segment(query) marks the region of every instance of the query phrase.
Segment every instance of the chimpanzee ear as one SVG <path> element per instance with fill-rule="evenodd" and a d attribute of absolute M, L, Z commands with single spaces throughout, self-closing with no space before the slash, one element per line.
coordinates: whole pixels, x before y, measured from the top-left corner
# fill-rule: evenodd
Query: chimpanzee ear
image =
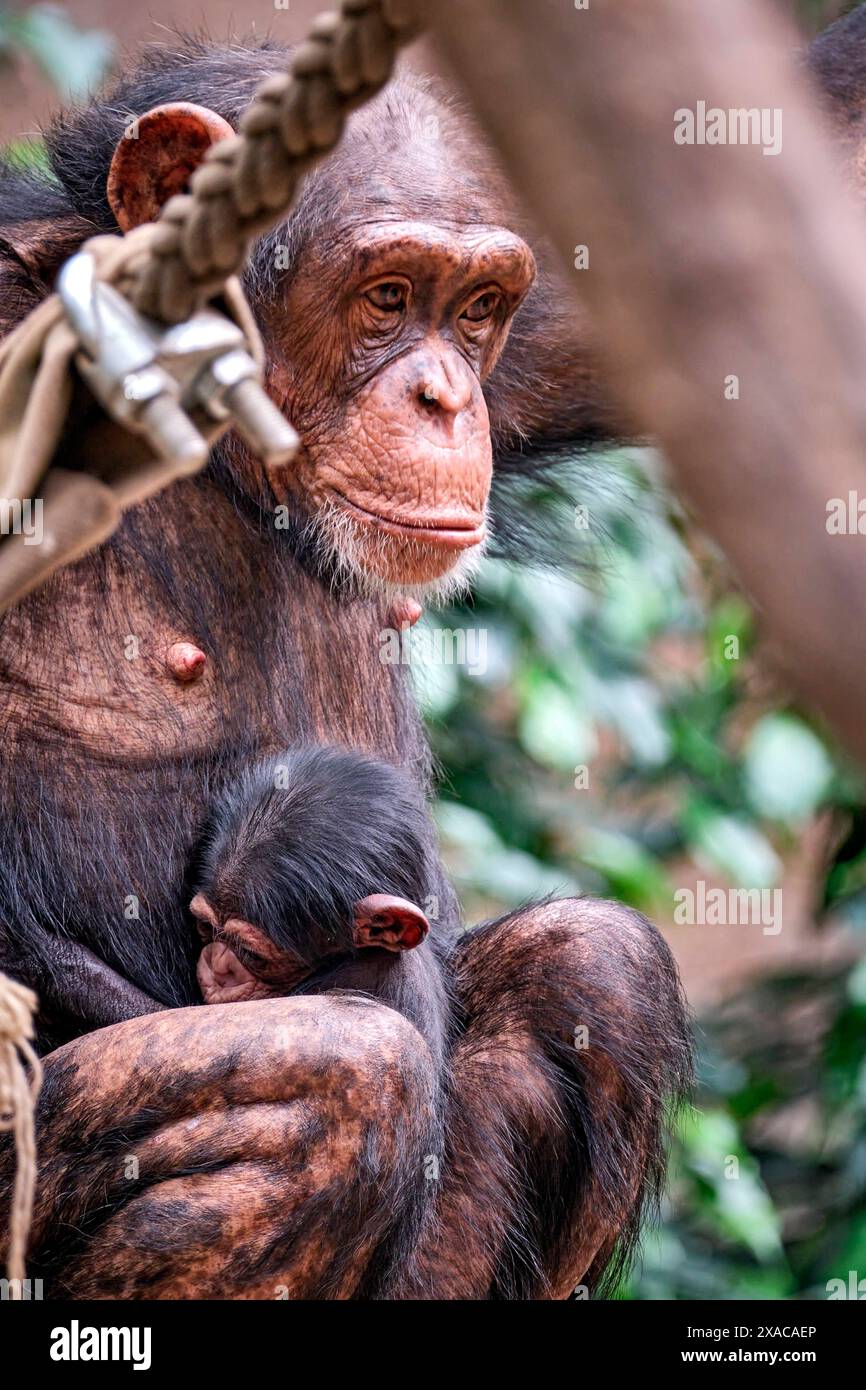
<path fill-rule="evenodd" d="M 429 931 L 428 921 L 421 909 L 407 900 L 390 895 L 381 894 L 369 896 L 356 904 L 354 912 L 354 945 L 360 949 L 375 947 L 395 952 L 413 949 L 421 944 Z"/>
<path fill-rule="evenodd" d="M 121 230 L 125 232 L 142 223 L 154 220 L 165 202 L 172 196 L 185 190 L 190 176 L 202 161 L 209 146 L 235 133 L 227 121 L 210 109 L 189 103 L 172 103 L 158 106 L 130 123 L 115 150 L 108 175 L 107 198 Z"/>

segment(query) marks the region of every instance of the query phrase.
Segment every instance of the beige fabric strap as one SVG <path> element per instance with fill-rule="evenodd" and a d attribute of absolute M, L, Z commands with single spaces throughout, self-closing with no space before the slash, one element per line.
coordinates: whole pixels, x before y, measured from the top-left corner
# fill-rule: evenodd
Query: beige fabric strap
<path fill-rule="evenodd" d="M 37 542 L 22 532 L 4 536 L 0 545 L 0 613 L 44 582 L 56 570 L 103 542 L 116 528 L 124 510 L 165 487 L 183 472 L 150 455 L 141 440 L 107 417 L 92 401 L 77 430 L 71 431 L 63 457 L 55 454 L 72 406 L 75 337 L 64 316 L 56 294 L 36 309 L 0 346 L 0 498 L 5 499 L 39 499 L 42 538 Z M 156 233 L 156 224 L 147 224 L 124 237 L 95 237 L 85 246 L 96 259 L 99 277 L 114 282 L 131 260 L 144 256 Z M 261 364 L 263 352 L 258 332 L 238 281 L 232 277 L 222 285 L 222 306 L 243 330 L 254 355 Z M 227 426 L 213 421 L 203 411 L 194 413 L 194 424 L 211 444 Z"/>
<path fill-rule="evenodd" d="M 41 1064 L 32 1047 L 33 1019 L 37 1003 L 34 993 L 0 973 L 0 1131 L 12 1131 L 16 1148 L 16 1168 L 9 1219 L 9 1235 L 6 1263 L 10 1297 L 14 1300 L 22 1298 L 21 1282 L 25 1276 L 25 1262 L 35 1190 L 36 1166 L 34 1108 L 43 1077 Z"/>

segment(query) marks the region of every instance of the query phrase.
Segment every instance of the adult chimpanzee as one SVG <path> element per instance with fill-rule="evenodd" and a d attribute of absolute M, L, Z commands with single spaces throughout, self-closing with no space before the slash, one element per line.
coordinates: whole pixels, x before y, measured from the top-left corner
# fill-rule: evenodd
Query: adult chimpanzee
<path fill-rule="evenodd" d="M 488 500 L 494 455 L 502 481 L 533 468 L 552 443 L 604 435 L 611 427 L 586 354 L 568 341 L 566 307 L 547 278 L 533 289 L 534 261 L 504 188 L 461 118 L 428 85 L 405 76 L 354 118 L 338 154 L 310 178 L 290 223 L 259 246 L 247 280 L 269 349 L 269 385 L 303 437 L 300 460 L 269 475 L 233 440 L 218 449 L 207 472 L 134 509 L 113 539 L 10 612 L 0 631 L 4 752 L 0 789 L 0 964 L 40 990 L 42 1046 L 51 1048 L 40 1107 L 40 1181 L 29 1265 L 51 1296 L 272 1298 L 278 1286 L 294 1297 L 565 1297 L 579 1280 L 594 1286 L 632 1241 L 645 1199 L 658 1188 L 663 1106 L 682 1081 L 689 1046 L 675 968 L 663 940 L 640 915 L 612 903 L 576 899 L 539 904 L 458 937 L 455 899 L 435 859 L 434 898 L 453 943 L 454 1037 L 445 1087 L 415 1026 L 377 1001 L 324 995 L 198 1008 L 186 868 L 205 810 L 241 768 L 284 747 L 312 742 L 349 746 L 403 766 L 426 787 L 429 756 L 402 669 L 380 664 L 378 634 L 412 610 L 412 599 L 464 577 L 490 529 L 502 549 L 524 538 Z M 149 218 L 284 55 L 278 48 L 217 49 L 194 44 L 155 52 L 105 100 L 57 122 L 47 138 L 54 180 L 7 173 L 3 184 L 1 304 L 11 323 L 46 293 L 61 262 L 92 232 Z"/>

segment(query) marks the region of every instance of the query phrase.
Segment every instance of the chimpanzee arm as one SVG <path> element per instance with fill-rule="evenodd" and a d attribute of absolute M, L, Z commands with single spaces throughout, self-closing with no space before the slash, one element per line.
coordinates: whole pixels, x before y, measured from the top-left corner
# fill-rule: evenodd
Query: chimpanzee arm
<path fill-rule="evenodd" d="M 321 971 L 302 987 L 305 994 L 351 992 L 368 996 L 394 1009 L 414 1024 L 430 1050 L 437 1076 L 441 1076 L 447 1058 L 450 1008 L 449 992 L 439 946 L 429 941 L 417 949 L 395 956 L 385 951 L 367 950 L 331 969 Z"/>
<path fill-rule="evenodd" d="M 40 1006 L 40 1017 L 76 1023 L 76 1032 L 91 1031 L 130 1019 L 163 1010 L 166 1006 L 147 994 L 98 957 L 84 945 L 43 930 L 36 933 L 31 929 L 28 935 L 28 954 L 23 958 L 18 948 L 9 961 L 5 963 L 4 939 L 0 938 L 0 960 L 5 971 L 36 992 Z"/>
<path fill-rule="evenodd" d="M 28 1274 L 44 1281 L 44 1298 L 250 1299 L 376 1297 L 402 1253 L 409 1249 L 435 1186 L 425 1179 L 425 1157 L 435 1148 L 434 1081 L 428 1052 L 414 1027 L 389 1008 L 354 999 L 321 997 L 264 1000 L 242 1005 L 173 1009 L 75 1039 L 47 1057 L 37 1119 L 40 1172 L 28 1259 Z M 0 1193 L 7 1192 L 15 1163 L 11 1135 L 0 1137 Z M 0 1222 L 0 1264 L 4 1260 L 5 1223 Z"/>
<path fill-rule="evenodd" d="M 466 933 L 456 946 L 454 968 L 458 1007 L 465 1021 L 453 1051 L 445 1153 L 438 1189 L 436 1220 L 427 1226 L 412 1263 L 388 1294 L 395 1298 L 561 1300 L 581 1285 L 594 1292 L 614 1286 L 635 1247 L 643 1209 L 657 1199 L 664 1174 L 665 1129 L 669 1105 L 681 1099 L 690 1074 L 688 1023 L 673 957 L 660 933 L 640 914 L 618 903 L 587 899 L 567 899 L 530 907 Z"/>

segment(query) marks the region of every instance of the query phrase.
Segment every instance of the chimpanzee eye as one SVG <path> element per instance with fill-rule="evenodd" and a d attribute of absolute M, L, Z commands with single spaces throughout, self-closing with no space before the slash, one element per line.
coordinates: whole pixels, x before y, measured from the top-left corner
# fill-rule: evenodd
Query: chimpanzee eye
<path fill-rule="evenodd" d="M 402 312 L 406 306 L 406 292 L 404 286 L 397 282 L 385 282 L 371 288 L 366 294 L 369 301 L 378 309 L 384 312 L 391 313 Z"/>
<path fill-rule="evenodd" d="M 254 972 L 266 968 L 270 962 L 266 957 L 251 950 L 243 941 L 236 938 L 230 933 L 219 936 L 226 943 L 241 963 Z"/>
<path fill-rule="evenodd" d="M 487 321 L 495 312 L 499 304 L 501 297 L 495 290 L 489 290 L 484 292 L 471 302 L 464 311 L 462 317 L 473 323 L 481 323 Z"/>
<path fill-rule="evenodd" d="M 239 950 L 236 953 L 248 967 L 253 969 L 266 967 L 269 963 L 266 957 L 251 951 L 248 948 L 244 947 Z"/>

